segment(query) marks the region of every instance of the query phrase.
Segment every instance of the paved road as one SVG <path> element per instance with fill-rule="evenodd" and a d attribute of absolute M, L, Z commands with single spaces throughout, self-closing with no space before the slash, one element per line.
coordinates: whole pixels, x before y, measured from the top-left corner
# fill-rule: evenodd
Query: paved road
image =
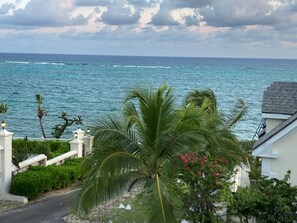
<path fill-rule="evenodd" d="M 74 190 L 65 194 L 57 195 L 46 198 L 26 205 L 20 208 L 14 209 L 0 214 L 0 223 L 63 223 L 63 217 L 70 213 L 70 204 L 72 200 L 73 202 L 73 197 L 77 194 L 78 190 Z"/>

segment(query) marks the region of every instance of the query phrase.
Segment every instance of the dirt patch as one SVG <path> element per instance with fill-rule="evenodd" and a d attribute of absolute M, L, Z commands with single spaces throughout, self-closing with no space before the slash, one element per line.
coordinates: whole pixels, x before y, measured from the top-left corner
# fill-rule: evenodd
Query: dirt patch
<path fill-rule="evenodd" d="M 24 204 L 19 202 L 9 201 L 4 200 L 0 200 L 0 215 L 3 211 L 4 212 L 8 210 L 24 206 Z"/>

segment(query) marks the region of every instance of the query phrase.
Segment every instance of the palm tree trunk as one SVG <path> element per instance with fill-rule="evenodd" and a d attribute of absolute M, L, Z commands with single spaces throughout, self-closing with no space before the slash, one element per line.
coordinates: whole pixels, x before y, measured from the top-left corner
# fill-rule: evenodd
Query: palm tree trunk
<path fill-rule="evenodd" d="M 46 138 L 45 133 L 42 122 L 42 118 L 39 118 L 40 125 L 42 134 L 43 139 L 44 138 Z"/>

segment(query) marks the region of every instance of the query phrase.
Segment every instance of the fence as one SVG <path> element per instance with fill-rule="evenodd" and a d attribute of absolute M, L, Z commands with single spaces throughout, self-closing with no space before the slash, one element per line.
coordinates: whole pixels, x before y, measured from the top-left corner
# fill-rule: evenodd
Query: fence
<path fill-rule="evenodd" d="M 70 143 L 70 151 L 54 158 L 49 160 L 47 158 L 44 154 L 40 154 L 23 161 L 19 163 L 19 168 L 12 164 L 12 139 L 13 133 L 9 132 L 4 127 L 0 132 L 0 200 L 8 200 L 17 201 L 25 203 L 27 202 L 27 198 L 20 196 L 16 196 L 9 193 L 11 182 L 12 176 L 20 172 L 26 171 L 30 165 L 46 165 L 44 166 L 52 165 L 58 165 L 64 163 L 65 160 L 70 158 L 75 157 L 79 158 L 87 155 L 91 153 L 93 144 L 93 136 L 85 135 L 85 132 L 79 129 L 74 132 L 74 139 L 68 143 Z"/>

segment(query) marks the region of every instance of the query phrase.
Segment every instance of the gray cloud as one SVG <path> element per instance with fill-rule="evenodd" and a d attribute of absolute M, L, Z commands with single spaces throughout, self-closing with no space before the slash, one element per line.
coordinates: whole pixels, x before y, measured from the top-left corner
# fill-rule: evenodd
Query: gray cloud
<path fill-rule="evenodd" d="M 174 9 L 173 5 L 168 1 L 164 1 L 160 4 L 160 8 L 158 12 L 153 16 L 151 21 L 149 24 L 156 26 L 178 26 L 179 24 L 178 22 L 174 20 L 174 19 L 170 13 L 172 9 Z"/>
<path fill-rule="evenodd" d="M 131 8 L 123 5 L 115 4 L 116 5 L 112 5 L 108 6 L 108 9 L 102 15 L 101 19 L 97 20 L 100 21 L 101 21 L 106 24 L 111 25 L 118 25 L 116 26 L 125 25 L 129 25 L 138 23 L 138 21 L 140 18 L 140 11 L 138 11 L 132 12 Z"/>
<path fill-rule="evenodd" d="M 220 0 L 173 0 L 173 4 L 178 8 L 199 8 L 211 5 Z"/>
<path fill-rule="evenodd" d="M 200 21 L 197 16 L 193 15 L 189 16 L 185 16 L 184 18 L 186 27 L 187 26 L 199 26 Z"/>
<path fill-rule="evenodd" d="M 56 27 L 78 25 L 87 24 L 88 19 L 81 15 L 71 18 L 70 14 L 73 8 L 63 8 L 63 2 L 59 0 L 31 0 L 24 9 L 19 9 L 14 11 L 13 15 L 6 16 L 0 17 L 0 22 L 3 26 L 5 25 L 6 27 L 11 26 L 14 28 L 17 26 L 26 28 L 27 27 Z"/>
<path fill-rule="evenodd" d="M 296 58 L 296 47 L 284 47 L 279 41 L 288 41 L 297 42 L 297 29 L 291 29 L 290 34 L 282 32 L 275 31 L 272 27 L 268 27 L 264 30 L 259 27 L 258 29 L 247 30 L 243 27 L 238 27 L 217 31 L 207 36 L 194 32 L 189 32 L 186 26 L 174 26 L 167 30 L 156 33 L 152 26 L 148 26 L 138 33 L 131 32 L 131 26 L 122 26 L 115 30 L 111 29 L 110 25 L 105 27 L 97 33 L 81 32 L 79 33 L 72 29 L 60 34 L 48 34 L 35 31 L 23 30 L 16 32 L 10 32 L 6 34 L 0 34 L 1 47 L 2 51 L 13 52 L 32 52 L 55 53 L 75 53 L 96 54 L 109 55 L 107 54 L 122 55 L 148 55 L 179 56 L 204 56 L 227 57 L 287 57 Z"/>
<path fill-rule="evenodd" d="M 150 23 L 149 24 L 156 26 L 175 26 L 179 25 L 179 23 L 173 19 L 169 12 L 160 12 L 158 13 L 154 16 L 153 17 Z"/>
<path fill-rule="evenodd" d="M 111 6 L 115 4 L 125 4 L 132 5 L 138 8 L 142 8 L 157 4 L 160 1 L 156 0 L 76 0 L 75 3 L 78 6 Z"/>
<path fill-rule="evenodd" d="M 115 1 L 111 0 L 76 0 L 75 3 L 78 6 L 107 6 L 113 3 Z"/>
<path fill-rule="evenodd" d="M 7 14 L 10 9 L 14 9 L 15 7 L 15 5 L 11 3 L 6 3 L 0 6 L 0 15 L 3 14 Z"/>
<path fill-rule="evenodd" d="M 141 7 L 139 8 L 148 7 L 153 3 L 148 2 L 150 1 L 142 0 L 127 0 L 128 3 L 135 6 L 136 7 Z"/>
<path fill-rule="evenodd" d="M 212 26 L 221 27 L 234 27 L 250 25 L 271 25 L 279 23 L 281 19 L 279 16 L 277 16 L 272 5 L 271 6 L 267 0 L 251 0 L 247 1 L 237 0 L 224 0 L 217 3 L 211 7 L 206 7 L 199 10 L 199 11 L 203 17 L 204 21 L 206 21 L 208 25 Z"/>

